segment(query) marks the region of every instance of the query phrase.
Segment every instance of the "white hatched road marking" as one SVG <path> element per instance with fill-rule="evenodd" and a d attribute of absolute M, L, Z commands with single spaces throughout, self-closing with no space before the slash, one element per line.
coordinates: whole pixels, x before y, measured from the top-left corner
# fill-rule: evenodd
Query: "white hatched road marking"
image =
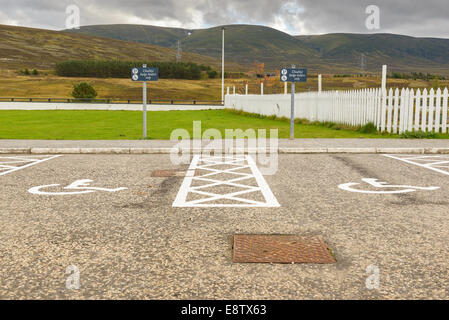
<path fill-rule="evenodd" d="M 449 175 L 449 155 L 433 155 L 421 156 L 413 155 L 403 156 L 383 155 L 383 156 L 402 161 L 411 164 L 435 171 L 441 173 L 445 175 Z"/>
<path fill-rule="evenodd" d="M 281 207 L 273 194 L 254 161 L 249 155 L 223 156 L 204 157 L 196 154 L 193 158 L 177 196 L 172 206 L 175 207 Z M 236 192 L 221 194 L 210 192 L 201 191 L 201 189 L 222 186 L 228 186 L 241 188 L 245 190 Z M 252 200 L 239 197 L 240 195 L 258 192 L 263 195 L 265 202 Z M 230 174 L 237 177 L 225 180 L 217 180 L 213 177 L 220 174 Z M 187 201 L 187 197 L 191 193 L 204 196 L 203 198 L 190 201 Z M 237 202 L 232 204 L 222 203 L 206 203 L 218 200 L 229 200 Z M 208 184 L 192 187 L 193 181 L 208 182 Z M 257 186 L 248 185 L 243 182 L 246 180 L 256 180 Z M 209 172 L 202 175 L 195 176 L 195 170 L 201 170 Z M 222 170 L 213 168 L 215 166 L 230 166 L 231 168 Z M 250 169 L 252 173 L 235 172 L 242 169 Z"/>
<path fill-rule="evenodd" d="M 56 158 L 62 155 L 50 156 L 31 156 L 30 157 L 26 156 L 0 156 L 0 176 L 8 174 L 40 163 Z"/>

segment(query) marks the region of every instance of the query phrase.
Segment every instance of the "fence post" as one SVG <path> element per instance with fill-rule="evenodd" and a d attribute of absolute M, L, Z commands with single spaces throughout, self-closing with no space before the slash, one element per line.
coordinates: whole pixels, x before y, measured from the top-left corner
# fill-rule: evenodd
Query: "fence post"
<path fill-rule="evenodd" d="M 229 87 L 227 87 L 227 95 L 229 95 L 230 91 L 229 92 Z"/>
<path fill-rule="evenodd" d="M 385 92 L 386 94 L 387 75 L 387 65 L 383 65 L 382 72 L 382 92 Z"/>
<path fill-rule="evenodd" d="M 407 118 L 407 131 L 412 131 L 413 129 L 413 120 L 414 110 L 415 94 L 413 89 L 411 89 L 410 94 L 409 108 Z"/>
<path fill-rule="evenodd" d="M 235 95 L 236 94 L 235 87 L 234 85 L 233 87 L 233 95 Z"/>
<path fill-rule="evenodd" d="M 448 107 L 448 89 L 447 86 L 444 90 L 443 95 L 443 102 L 442 121 L 442 133 L 446 133 L 447 131 L 447 125 Z"/>
<path fill-rule="evenodd" d="M 402 89 L 404 90 L 401 93 L 401 100 L 400 117 L 399 132 L 400 134 L 404 133 L 407 129 L 407 124 L 406 124 L 408 112 L 409 105 L 410 99 L 409 101 L 410 91 L 407 87 L 407 90 Z"/>
<path fill-rule="evenodd" d="M 318 75 L 318 92 L 321 93 L 322 91 L 322 75 L 320 75 L 322 74 Z"/>
<path fill-rule="evenodd" d="M 414 125 L 414 129 L 415 131 L 419 131 L 420 120 L 421 110 L 421 91 L 418 87 L 416 94 L 416 101 L 415 114 Z"/>
<path fill-rule="evenodd" d="M 386 88 L 387 70 L 387 65 L 383 65 L 382 72 L 382 77 L 381 96 L 381 121 L 380 128 L 382 132 L 385 131 L 386 121 L 386 107 L 387 92 Z"/>
<path fill-rule="evenodd" d="M 248 95 L 248 84 L 246 84 L 245 87 L 245 94 Z"/>
<path fill-rule="evenodd" d="M 264 93 L 264 86 L 262 81 L 261 83 L 261 95 L 265 94 Z"/>
<path fill-rule="evenodd" d="M 440 88 L 437 89 L 436 98 L 436 104 L 435 123 L 435 132 L 439 134 L 441 122 L 441 105 L 442 93 Z"/>
<path fill-rule="evenodd" d="M 433 123 L 435 107 L 434 101 L 435 97 L 435 92 L 433 88 L 430 91 L 429 105 L 428 124 L 428 131 L 431 132 L 433 131 Z"/>
<path fill-rule="evenodd" d="M 287 95 L 288 93 L 288 83 L 286 82 L 284 82 L 284 94 Z"/>
<path fill-rule="evenodd" d="M 428 97 L 428 92 L 426 88 L 423 90 L 422 97 L 422 113 L 421 126 L 421 130 L 424 132 L 426 132 L 427 126 L 427 115 Z"/>
<path fill-rule="evenodd" d="M 388 97 L 387 114 L 387 132 L 390 133 L 392 132 L 392 126 L 393 120 L 392 122 L 393 114 L 393 90 L 391 87 L 388 93 Z"/>
<path fill-rule="evenodd" d="M 394 96 L 394 104 L 393 123 L 393 133 L 396 134 L 398 133 L 398 124 L 399 106 L 399 90 L 400 89 L 396 88 Z"/>

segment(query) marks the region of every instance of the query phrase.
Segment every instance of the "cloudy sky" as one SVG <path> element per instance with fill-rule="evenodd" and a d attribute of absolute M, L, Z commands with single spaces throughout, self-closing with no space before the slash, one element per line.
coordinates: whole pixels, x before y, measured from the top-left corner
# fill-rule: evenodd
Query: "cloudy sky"
<path fill-rule="evenodd" d="M 79 7 L 81 25 L 127 23 L 189 28 L 204 28 L 226 24 L 257 24 L 273 27 L 291 34 L 317 34 L 337 32 L 369 33 L 376 32 L 384 32 L 420 36 L 428 36 L 449 38 L 449 0 L 292 0 L 288 1 L 278 0 L 116 0 L 0 0 L 0 24 L 14 25 L 58 30 L 65 29 L 67 16 L 66 9 L 68 5 L 74 4 Z M 379 7 L 380 29 L 370 30 L 366 27 L 367 14 L 366 8 L 371 5 Z"/>

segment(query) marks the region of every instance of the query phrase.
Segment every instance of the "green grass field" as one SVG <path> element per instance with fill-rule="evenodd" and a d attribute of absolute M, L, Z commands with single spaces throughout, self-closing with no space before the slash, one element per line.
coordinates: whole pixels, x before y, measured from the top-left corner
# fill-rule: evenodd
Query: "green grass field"
<path fill-rule="evenodd" d="M 142 112 L 126 111 L 0 111 L 0 139 L 87 140 L 134 140 L 142 137 Z M 244 130 L 251 129 L 279 129 L 279 138 L 289 138 L 289 125 L 287 121 L 264 119 L 241 115 L 224 110 L 206 110 L 204 111 L 182 111 L 148 112 L 148 138 L 153 139 L 169 139 L 172 131 L 178 128 L 187 129 L 192 137 L 193 121 L 201 121 L 202 130 L 213 128 L 220 130 L 223 136 L 226 129 L 240 129 Z M 295 130 L 295 138 L 393 138 L 398 136 L 375 134 L 364 134 L 354 130 L 348 130 L 342 129 L 338 130 L 316 125 L 297 124 Z M 449 135 L 442 136 L 438 138 L 449 138 Z"/>

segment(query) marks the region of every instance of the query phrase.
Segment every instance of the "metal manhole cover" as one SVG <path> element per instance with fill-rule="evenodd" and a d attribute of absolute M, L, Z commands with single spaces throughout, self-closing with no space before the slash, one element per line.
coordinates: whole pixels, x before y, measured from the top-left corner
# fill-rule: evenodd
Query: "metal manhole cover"
<path fill-rule="evenodd" d="M 186 175 L 186 171 L 185 170 L 181 171 L 182 170 L 171 169 L 173 170 L 156 170 L 152 172 L 151 176 L 154 177 L 183 177 Z"/>
<path fill-rule="evenodd" d="M 323 264 L 331 264 L 336 262 L 329 249 L 320 236 L 315 236 L 309 237 L 289 235 L 234 235 L 233 246 L 233 262 L 240 263 L 300 263 Z"/>

